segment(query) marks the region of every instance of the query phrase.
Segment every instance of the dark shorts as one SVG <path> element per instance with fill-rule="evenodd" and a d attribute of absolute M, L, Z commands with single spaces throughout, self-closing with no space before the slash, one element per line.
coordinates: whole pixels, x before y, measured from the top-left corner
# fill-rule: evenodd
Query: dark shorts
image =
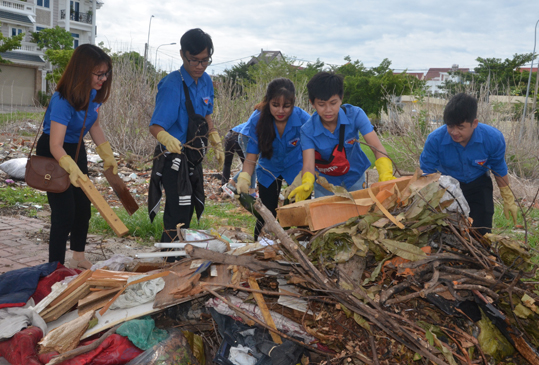
<path fill-rule="evenodd" d="M 473 220 L 473 227 L 477 227 L 478 231 L 483 235 L 491 232 L 494 212 L 493 191 L 493 184 L 489 173 L 484 175 L 469 183 L 464 183 L 460 182 L 460 186 L 467 201 L 470 207 L 470 216 Z"/>

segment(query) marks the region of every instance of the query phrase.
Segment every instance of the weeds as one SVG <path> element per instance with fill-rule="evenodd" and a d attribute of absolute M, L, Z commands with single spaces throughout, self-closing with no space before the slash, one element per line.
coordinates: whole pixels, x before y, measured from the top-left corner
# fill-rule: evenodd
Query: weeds
<path fill-rule="evenodd" d="M 29 187 L 17 188 L 8 186 L 4 188 L 0 189 L 0 207 L 4 207 L 19 204 L 26 204 L 28 203 L 40 205 L 48 204 L 48 202 L 46 194 L 34 189 Z"/>
<path fill-rule="evenodd" d="M 212 228 L 216 229 L 222 226 L 227 225 L 246 228 L 250 231 L 254 229 L 255 218 L 244 210 L 233 203 L 219 203 L 207 202 L 204 213 L 198 223 L 194 215 L 190 227 L 194 229 L 208 229 Z M 163 223 L 162 214 L 158 214 L 155 218 L 153 224 L 150 222 L 146 207 L 142 207 L 130 217 L 124 208 L 114 209 L 116 213 L 129 230 L 128 235 L 136 239 L 139 243 L 148 244 L 159 241 L 163 230 Z M 115 235 L 114 233 L 103 218 L 99 215 L 96 209 L 92 205 L 92 217 L 90 221 L 90 225 L 89 232 L 95 234 Z"/>

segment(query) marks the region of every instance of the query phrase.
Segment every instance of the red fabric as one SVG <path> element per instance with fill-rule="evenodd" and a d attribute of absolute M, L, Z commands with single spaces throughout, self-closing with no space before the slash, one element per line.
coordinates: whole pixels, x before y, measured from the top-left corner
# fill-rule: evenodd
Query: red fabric
<path fill-rule="evenodd" d="M 69 269 L 59 263 L 57 269 L 49 275 L 41 279 L 40 280 L 36 289 L 36 290 L 32 296 L 34 300 L 35 304 L 37 304 L 48 295 L 51 293 L 51 288 L 55 283 L 63 280 L 67 277 L 77 275 L 81 273 L 81 270 L 75 269 Z"/>
<path fill-rule="evenodd" d="M 127 338 L 114 333 L 102 342 L 98 348 L 74 358 L 62 362 L 61 365 L 85 365 L 89 364 L 94 365 L 120 365 L 125 364 L 136 357 L 140 355 L 143 351 L 134 346 Z M 54 357 L 58 355 L 57 351 L 39 355 L 39 360 L 46 364 Z M 94 341 L 89 341 L 79 346 L 88 345 Z"/>
<path fill-rule="evenodd" d="M 37 356 L 36 349 L 37 344 L 43 336 L 42 330 L 37 327 L 29 327 L 17 333 L 11 339 L 0 342 L 0 355 L 6 359 L 11 365 L 42 365 Z"/>
<path fill-rule="evenodd" d="M 321 154 L 317 151 L 315 151 L 315 167 L 322 173 L 331 176 L 341 176 L 347 173 L 350 169 L 350 164 L 347 158 L 345 149 L 341 145 L 336 145 L 328 161 L 322 159 Z"/>

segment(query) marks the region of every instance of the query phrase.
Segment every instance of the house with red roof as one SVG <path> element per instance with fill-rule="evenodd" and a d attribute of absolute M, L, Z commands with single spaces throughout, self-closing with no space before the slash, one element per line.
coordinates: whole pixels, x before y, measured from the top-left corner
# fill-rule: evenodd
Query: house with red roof
<path fill-rule="evenodd" d="M 457 64 L 455 64 L 449 68 L 429 68 L 429 69 L 422 80 L 426 80 L 426 87 L 428 92 L 433 94 L 440 93 L 445 93 L 439 87 L 443 85 L 446 81 L 461 82 L 463 81 L 460 76 L 456 75 L 451 75 L 448 73 L 458 71 L 465 73 L 471 72 L 469 68 L 459 68 Z"/>

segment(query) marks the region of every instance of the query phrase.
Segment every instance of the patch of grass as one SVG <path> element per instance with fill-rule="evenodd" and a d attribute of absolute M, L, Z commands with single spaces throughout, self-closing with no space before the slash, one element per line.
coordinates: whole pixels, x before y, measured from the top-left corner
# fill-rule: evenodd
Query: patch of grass
<path fill-rule="evenodd" d="M 44 112 L 30 112 L 16 111 L 12 113 L 0 113 L 0 126 L 4 125 L 10 122 L 21 121 L 32 120 L 40 122 L 43 118 Z"/>
<path fill-rule="evenodd" d="M 0 207 L 11 206 L 11 205 L 29 203 L 40 205 L 43 205 L 48 203 L 47 197 L 45 193 L 39 191 L 29 187 L 14 187 L 8 186 L 0 189 Z"/>
<path fill-rule="evenodd" d="M 246 228 L 253 231 L 256 220 L 252 215 L 235 203 L 228 202 L 216 203 L 208 201 L 205 207 L 205 210 L 199 222 L 196 219 L 196 215 L 194 215 L 189 228 L 207 230 L 211 228 L 217 229 L 222 226 L 230 226 Z M 149 244 L 159 241 L 163 230 L 163 214 L 158 214 L 155 218 L 153 224 L 150 222 L 146 206 L 141 206 L 138 211 L 131 216 L 122 208 L 114 209 L 116 213 L 129 230 L 128 235 L 133 237 L 142 244 Z M 92 205 L 92 217 L 90 221 L 89 233 L 96 234 L 114 235 L 113 231 L 102 217 L 98 213 L 96 209 Z"/>
<path fill-rule="evenodd" d="M 504 216 L 502 204 L 495 204 L 495 213 L 493 219 L 493 233 L 508 236 L 511 238 L 523 241 L 525 238 L 524 229 L 515 229 L 512 219 L 508 219 Z M 528 237 L 528 244 L 532 247 L 536 248 L 539 247 L 539 209 L 532 209 L 527 213 Z M 518 214 L 517 224 L 524 226 L 524 224 L 520 210 Z M 539 262 L 539 257 L 537 259 Z"/>
<path fill-rule="evenodd" d="M 398 150 L 395 146 L 391 144 L 386 142 L 382 142 L 382 144 L 386 150 L 386 151 L 393 161 L 397 164 L 400 169 L 406 170 L 410 170 L 409 166 L 405 166 L 403 159 L 398 152 Z M 368 158 L 371 163 L 371 168 L 375 167 L 374 166 L 375 158 L 374 154 L 369 146 L 361 144 L 362 151 L 366 154 Z M 412 170 L 413 172 L 413 167 Z"/>

